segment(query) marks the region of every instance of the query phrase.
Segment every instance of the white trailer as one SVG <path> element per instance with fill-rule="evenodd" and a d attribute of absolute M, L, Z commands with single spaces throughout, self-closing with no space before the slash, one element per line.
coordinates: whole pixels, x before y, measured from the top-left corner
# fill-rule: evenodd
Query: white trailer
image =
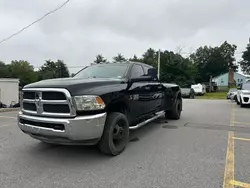
<path fill-rule="evenodd" d="M 206 92 L 206 86 L 203 84 L 199 84 L 201 83 L 195 85 L 191 85 L 191 88 L 193 88 L 195 92 L 196 95 L 204 95 Z"/>
<path fill-rule="evenodd" d="M 15 104 L 19 102 L 19 81 L 18 79 L 0 78 L 0 102 L 7 105 L 8 107 L 11 104 Z"/>

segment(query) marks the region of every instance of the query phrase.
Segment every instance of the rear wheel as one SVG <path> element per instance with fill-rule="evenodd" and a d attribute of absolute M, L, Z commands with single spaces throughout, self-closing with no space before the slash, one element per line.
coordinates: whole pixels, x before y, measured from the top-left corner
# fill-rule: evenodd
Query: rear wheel
<path fill-rule="evenodd" d="M 105 125 L 103 134 L 101 139 L 99 143 L 99 147 L 100 151 L 106 154 L 114 156 L 119 155 L 125 148 L 128 142 L 129 138 L 129 124 L 127 119 L 125 115 L 121 113 L 117 112 L 113 112 L 108 115 Z"/>
<path fill-rule="evenodd" d="M 180 99 L 177 99 L 175 104 L 174 108 L 170 111 L 165 112 L 165 118 L 169 119 L 173 119 L 176 120 L 180 119 L 181 114 L 182 104 Z"/>

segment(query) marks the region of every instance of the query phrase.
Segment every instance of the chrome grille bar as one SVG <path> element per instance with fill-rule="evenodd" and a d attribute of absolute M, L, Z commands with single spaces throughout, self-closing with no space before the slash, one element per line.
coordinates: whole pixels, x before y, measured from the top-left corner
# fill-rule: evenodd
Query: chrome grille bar
<path fill-rule="evenodd" d="M 57 117 L 72 117 L 76 116 L 76 110 L 73 104 L 73 101 L 71 96 L 68 90 L 61 88 L 29 88 L 27 89 L 23 89 L 23 93 L 28 92 L 34 92 L 34 99 L 27 99 L 22 97 L 22 101 L 21 106 L 23 113 L 40 116 Z M 60 100 L 62 99 L 56 100 L 53 96 L 53 100 L 44 100 L 43 97 L 43 92 L 57 92 L 60 96 L 61 97 L 63 93 L 64 94 L 66 100 Z M 32 110 L 28 109 L 25 109 L 24 104 L 28 104 L 33 105 Z M 43 109 L 51 109 L 52 108 L 53 108 L 53 112 L 48 112 Z M 67 113 L 61 112 L 61 111 L 66 109 Z M 36 110 L 34 112 L 33 110 L 35 104 L 35 106 Z M 55 93 L 53 95 L 56 96 Z M 46 104 L 46 108 L 45 107 Z"/>

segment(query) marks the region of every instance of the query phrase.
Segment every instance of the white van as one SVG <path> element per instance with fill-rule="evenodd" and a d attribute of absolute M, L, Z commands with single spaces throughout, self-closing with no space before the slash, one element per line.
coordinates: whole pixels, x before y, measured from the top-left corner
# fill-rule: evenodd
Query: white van
<path fill-rule="evenodd" d="M 191 88 L 193 88 L 195 92 L 196 95 L 204 95 L 206 92 L 206 86 L 203 84 L 199 84 L 201 83 L 195 85 L 191 85 Z"/>

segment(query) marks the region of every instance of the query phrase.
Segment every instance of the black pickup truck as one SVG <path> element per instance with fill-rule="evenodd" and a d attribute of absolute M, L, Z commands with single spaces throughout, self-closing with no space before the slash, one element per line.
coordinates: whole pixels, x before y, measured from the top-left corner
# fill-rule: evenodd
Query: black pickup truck
<path fill-rule="evenodd" d="M 18 116 L 18 125 L 21 130 L 32 137 L 47 143 L 57 144 L 92 145 L 97 144 L 103 153 L 111 155 L 118 155 L 124 150 L 129 140 L 129 131 L 140 127 L 154 120 L 163 115 L 167 118 L 175 119 L 179 119 L 182 111 L 182 101 L 180 89 L 179 85 L 169 84 L 163 84 L 158 81 L 157 74 L 157 70 L 150 66 L 145 64 L 134 62 L 125 62 L 121 63 L 105 63 L 92 65 L 83 69 L 72 78 L 56 79 L 46 80 L 38 82 L 25 86 L 22 91 L 21 106 L 21 110 Z"/>

